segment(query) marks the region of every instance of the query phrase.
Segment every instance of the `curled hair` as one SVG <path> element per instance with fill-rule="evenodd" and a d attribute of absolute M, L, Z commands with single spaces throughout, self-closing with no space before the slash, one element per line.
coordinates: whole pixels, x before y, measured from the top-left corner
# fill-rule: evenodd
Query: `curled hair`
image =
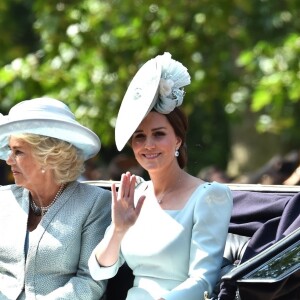
<path fill-rule="evenodd" d="M 180 148 L 178 149 L 179 153 L 179 155 L 177 158 L 178 163 L 181 169 L 183 169 L 187 164 L 188 157 L 187 154 L 186 136 L 188 127 L 188 120 L 186 116 L 182 110 L 180 108 L 176 107 L 173 111 L 168 114 L 164 114 L 173 128 L 176 136 L 180 138 L 182 142 Z"/>
<path fill-rule="evenodd" d="M 58 139 L 46 136 L 33 134 L 18 134 L 13 136 L 22 140 L 30 145 L 32 149 L 32 154 L 37 160 L 41 167 L 47 170 L 53 170 L 55 181 L 58 183 L 67 183 L 76 180 L 84 170 L 84 159 L 81 151 L 71 144 L 65 141 Z"/>

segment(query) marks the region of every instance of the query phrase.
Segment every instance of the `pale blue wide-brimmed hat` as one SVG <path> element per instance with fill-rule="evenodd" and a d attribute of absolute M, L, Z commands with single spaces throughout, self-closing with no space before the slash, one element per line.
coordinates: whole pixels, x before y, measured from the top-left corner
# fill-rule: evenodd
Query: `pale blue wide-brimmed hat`
<path fill-rule="evenodd" d="M 149 60 L 138 70 L 128 87 L 121 104 L 116 121 L 115 132 L 115 138 L 117 149 L 121 151 L 144 118 L 153 108 L 158 112 L 162 114 L 168 114 L 176 108 L 181 105 L 185 94 L 183 87 L 191 83 L 191 79 L 187 68 L 177 61 L 172 58 L 170 53 L 166 52 L 162 55 L 159 55 Z"/>
<path fill-rule="evenodd" d="M 29 133 L 47 136 L 59 139 L 70 143 L 80 150 L 81 150 L 84 158 L 86 160 L 96 155 L 99 151 L 101 147 L 101 143 L 99 137 L 91 130 L 77 122 L 74 115 L 66 104 L 53 98 L 43 97 L 29 100 L 25 100 L 12 107 L 7 115 L 0 115 L 0 159 L 6 160 L 10 152 L 8 147 L 9 137 L 14 134 L 23 133 Z"/>

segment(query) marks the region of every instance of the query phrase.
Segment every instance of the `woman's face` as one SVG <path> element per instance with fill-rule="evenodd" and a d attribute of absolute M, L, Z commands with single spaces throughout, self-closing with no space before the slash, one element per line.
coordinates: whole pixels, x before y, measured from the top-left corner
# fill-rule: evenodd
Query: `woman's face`
<path fill-rule="evenodd" d="M 173 128 L 166 117 L 162 114 L 152 111 L 151 111 L 141 123 L 133 135 L 131 141 L 131 145 L 137 160 L 143 168 L 148 171 L 162 169 L 160 168 L 168 167 L 172 164 L 178 162 L 175 156 L 175 152 L 180 146 L 181 142 L 180 138 L 176 136 Z"/>
<path fill-rule="evenodd" d="M 22 140 L 14 137 L 10 137 L 9 144 L 10 150 L 11 148 L 11 153 L 8 158 L 6 163 L 11 166 L 11 169 L 16 185 L 24 187 L 30 190 L 35 184 L 41 184 L 43 180 L 42 169 L 40 165 L 37 161 L 32 154 L 31 148 L 29 144 Z"/>

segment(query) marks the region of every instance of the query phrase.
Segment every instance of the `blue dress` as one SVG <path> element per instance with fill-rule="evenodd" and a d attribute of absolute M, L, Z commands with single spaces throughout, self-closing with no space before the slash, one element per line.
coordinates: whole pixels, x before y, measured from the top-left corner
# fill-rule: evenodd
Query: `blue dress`
<path fill-rule="evenodd" d="M 97 263 L 94 252 L 89 261 L 90 271 L 93 278 L 97 280 L 113 277 L 125 260 L 133 271 L 135 278 L 133 287 L 128 291 L 127 300 L 155 300 L 162 298 L 169 300 L 196 300 L 203 299 L 205 290 L 210 294 L 218 278 L 224 250 L 232 208 L 232 197 L 230 189 L 225 185 L 214 182 L 212 183 L 205 183 L 197 187 L 185 205 L 181 210 L 163 210 L 155 200 L 146 199 L 140 214 L 134 226 L 129 229 L 122 241 L 119 260 L 112 267 L 100 267 Z M 138 190 L 144 191 L 146 182 Z M 135 199 L 139 198 L 140 194 L 138 192 Z"/>

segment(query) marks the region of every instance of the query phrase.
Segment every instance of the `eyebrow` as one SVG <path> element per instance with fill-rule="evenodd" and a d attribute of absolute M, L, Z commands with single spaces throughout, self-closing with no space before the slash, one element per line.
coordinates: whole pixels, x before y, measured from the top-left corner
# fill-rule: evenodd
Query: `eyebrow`
<path fill-rule="evenodd" d="M 25 147 L 22 146 L 17 146 L 19 145 L 15 146 L 11 146 L 8 144 L 9 149 L 21 149 Z"/>
<path fill-rule="evenodd" d="M 162 126 L 160 127 L 159 127 L 151 129 L 151 131 L 155 131 L 163 129 L 166 129 L 166 127 Z M 133 133 L 138 133 L 143 132 L 143 130 L 137 130 Z"/>

